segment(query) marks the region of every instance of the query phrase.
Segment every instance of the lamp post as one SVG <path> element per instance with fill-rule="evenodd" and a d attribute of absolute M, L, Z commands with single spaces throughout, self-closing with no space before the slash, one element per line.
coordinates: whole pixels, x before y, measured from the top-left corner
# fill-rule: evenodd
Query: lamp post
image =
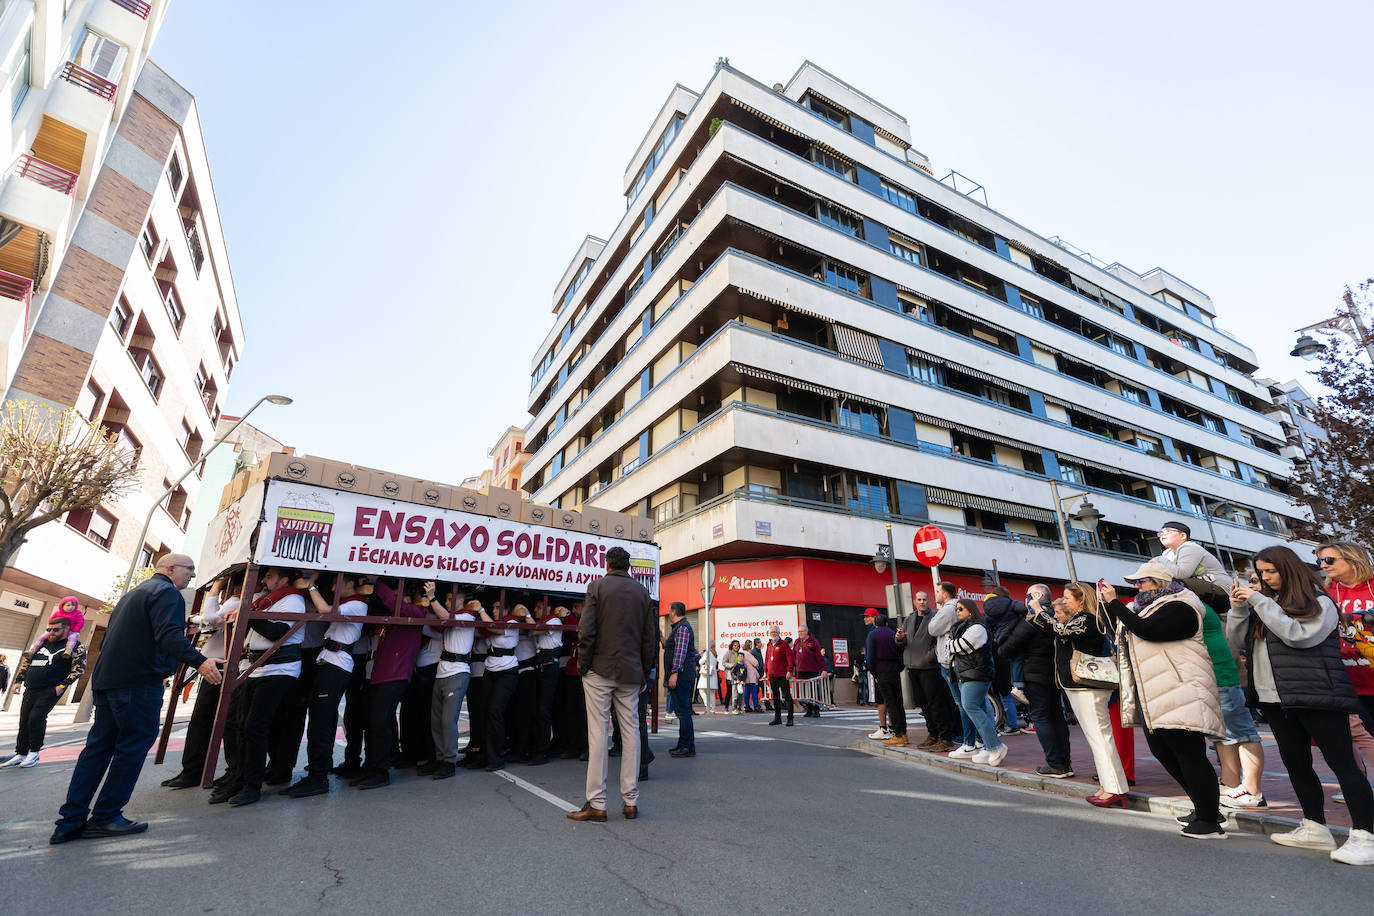
<path fill-rule="evenodd" d="M 1077 521 L 1090 533 L 1095 533 L 1100 522 L 1104 517 L 1088 499 L 1086 492 L 1061 497 L 1056 480 L 1052 478 L 1048 481 L 1051 492 L 1054 511 L 1071 582 L 1078 580 L 1068 539 L 1068 525 L 1064 515 L 1063 503 L 1076 499 L 1083 498 L 1078 510 L 1072 516 L 1073 520 Z"/>
<path fill-rule="evenodd" d="M 900 620 L 904 609 L 902 605 L 891 523 L 885 523 L 887 541 L 886 545 L 879 544 L 871 561 L 876 572 L 881 574 L 890 567 L 892 575 L 894 617 Z"/>
<path fill-rule="evenodd" d="M 187 478 L 198 463 L 205 460 L 211 453 L 231 436 L 262 403 L 269 402 L 275 405 L 288 405 L 292 403 L 292 398 L 281 395 L 265 395 L 256 402 L 220 437 L 213 442 L 211 446 L 194 461 L 189 464 L 187 469 L 172 483 L 163 492 L 159 498 L 155 500 L 146 517 L 137 542 L 138 548 L 131 559 L 120 594 L 121 599 L 127 593 L 130 587 L 147 533 L 151 525 L 152 518 L 163 501 Z"/>
<path fill-rule="evenodd" d="M 1213 522 L 1213 517 L 1220 517 L 1219 513 L 1234 506 L 1230 502 L 1224 501 L 1214 505 L 1209 505 L 1206 495 L 1200 495 L 1204 517 L 1207 523 L 1210 538 L 1213 549 L 1213 555 L 1220 561 L 1220 553 L 1219 544 L 1215 532 Z"/>
<path fill-rule="evenodd" d="M 1297 329 L 1296 333 L 1301 334 L 1289 355 L 1311 361 L 1325 351 L 1326 345 L 1312 335 L 1311 331 L 1320 331 L 1341 333 L 1348 337 L 1358 346 L 1363 347 L 1370 360 L 1374 363 L 1374 342 L 1360 314 L 1359 307 L 1352 296 L 1348 295 L 1345 300 L 1349 310 L 1328 320 Z"/>

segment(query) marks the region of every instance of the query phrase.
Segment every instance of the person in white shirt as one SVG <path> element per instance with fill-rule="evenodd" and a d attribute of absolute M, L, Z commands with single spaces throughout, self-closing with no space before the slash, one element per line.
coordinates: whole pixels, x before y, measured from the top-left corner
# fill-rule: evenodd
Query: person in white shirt
<path fill-rule="evenodd" d="M 517 686 L 507 727 L 510 757 L 514 762 L 527 763 L 532 760 L 535 743 L 535 727 L 538 711 L 539 692 L 535 658 L 537 653 L 533 631 L 526 629 L 520 629 L 515 654 L 517 664 Z M 536 617 L 523 605 L 514 605 L 512 611 L 522 623 L 532 623 Z M 537 612 L 541 612 L 544 604 L 542 599 L 534 606 Z"/>
<path fill-rule="evenodd" d="M 504 769 L 506 757 L 506 728 L 507 716 L 517 685 L 517 664 L 516 654 L 520 629 L 488 629 L 489 646 L 485 665 L 484 684 L 486 761 L 485 770 L 492 771 Z M 518 623 L 529 615 L 524 605 L 516 605 L 510 614 L 493 614 L 495 624 Z"/>
<path fill-rule="evenodd" d="M 319 622 L 329 624 L 323 633 L 308 705 L 307 750 L 307 776 L 279 793 L 289 797 L 302 798 L 327 793 L 330 787 L 328 776 L 333 766 L 333 752 L 338 723 L 339 703 L 352 676 L 355 663 L 351 650 L 360 637 L 364 625 L 345 621 Z M 367 612 L 367 597 L 373 589 L 370 578 L 348 574 L 343 577 L 338 597 L 338 613 L 350 616 L 365 616 Z M 308 585 L 307 596 L 319 613 L 333 613 L 333 603 L 316 587 L 312 573 L 307 575 Z"/>
<path fill-rule="evenodd" d="M 202 679 L 197 689 L 197 695 L 187 727 L 179 773 L 161 782 L 161 786 L 178 789 L 200 785 L 215 716 L 220 698 L 220 684 L 212 685 Z M 199 626 L 201 634 L 209 636 L 201 649 L 207 657 L 225 658 L 226 631 L 240 603 L 239 593 L 242 589 L 243 574 L 237 573 L 230 577 L 216 580 L 202 599 L 200 613 L 191 616 L 190 622 Z M 228 755 L 229 749 L 226 742 L 226 762 L 232 765 L 233 760 Z"/>
<path fill-rule="evenodd" d="M 239 671 L 245 670 L 285 635 L 285 641 L 269 658 L 268 662 L 252 670 L 234 692 L 230 704 L 230 719 L 236 723 L 237 758 L 232 776 L 211 794 L 210 804 L 227 802 L 236 807 L 260 801 L 272 724 L 279 706 L 300 673 L 303 626 L 292 629 L 306 612 L 304 590 L 293 583 L 297 575 L 294 570 L 273 567 L 266 570 L 262 577 L 263 593 L 253 602 L 253 609 L 283 615 L 284 619 L 253 619 L 248 622 L 247 650 Z"/>
<path fill-rule="evenodd" d="M 537 697 L 537 710 L 534 735 L 534 754 L 530 765 L 541 765 L 552 760 L 551 750 L 554 716 L 554 699 L 561 672 L 561 651 L 564 639 L 562 615 L 551 609 L 548 602 L 541 602 L 539 608 L 543 614 L 538 621 L 550 629 L 533 631 L 533 640 L 536 651 L 534 660 Z"/>
<path fill-rule="evenodd" d="M 489 650 L 489 639 L 481 629 L 475 631 L 469 664 L 470 674 L 466 694 L 469 718 L 469 738 L 464 750 L 464 756 L 459 765 L 467 769 L 480 769 L 486 766 L 485 750 L 486 711 L 484 685 L 485 665 Z"/>
<path fill-rule="evenodd" d="M 430 768 L 420 771 L 436 780 L 449 778 L 456 774 L 458 756 L 459 714 L 470 682 L 476 630 L 469 626 L 450 626 L 442 628 L 442 648 L 434 681 L 431 720 L 432 739 L 436 750 L 436 759 Z M 455 609 L 451 614 L 442 601 L 432 601 L 431 606 L 441 620 L 454 620 L 466 623 L 491 620 L 478 601 L 473 600 L 462 603 L 462 594 L 454 597 Z"/>

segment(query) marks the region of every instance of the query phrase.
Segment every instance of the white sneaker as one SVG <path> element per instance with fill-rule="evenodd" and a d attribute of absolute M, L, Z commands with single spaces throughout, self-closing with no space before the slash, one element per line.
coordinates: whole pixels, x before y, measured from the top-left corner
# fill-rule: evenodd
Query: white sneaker
<path fill-rule="evenodd" d="M 0 760 L 0 768 L 11 767 L 17 766 L 25 759 L 25 755 L 16 754 L 9 755 L 2 760 Z"/>
<path fill-rule="evenodd" d="M 885 740 L 894 736 L 890 729 L 880 727 L 868 735 L 868 738 L 876 740 Z"/>
<path fill-rule="evenodd" d="M 1292 831 L 1274 834 L 1270 837 L 1273 842 L 1290 847 L 1326 850 L 1336 850 L 1336 844 L 1329 828 L 1325 825 L 1304 818 L 1299 827 Z M 1352 831 L 1352 839 L 1354 833 L 1359 831 Z"/>
<path fill-rule="evenodd" d="M 1255 809 L 1267 807 L 1267 803 L 1262 794 L 1253 794 L 1248 792 L 1241 787 L 1237 787 L 1233 789 L 1224 790 L 1220 795 L 1219 802 L 1222 807 L 1241 809 Z"/>
<path fill-rule="evenodd" d="M 996 767 L 1000 766 L 1005 759 L 1009 752 L 1009 748 L 1005 743 L 992 750 L 983 752 L 988 756 L 984 762 L 991 766 Z"/>
<path fill-rule="evenodd" d="M 988 763 L 989 757 L 989 752 L 985 749 L 978 750 L 970 759 L 973 763 L 984 764 Z"/>
<path fill-rule="evenodd" d="M 1341 793 L 1337 793 L 1333 795 L 1331 800 L 1336 803 L 1345 804 L 1345 796 Z"/>
<path fill-rule="evenodd" d="M 1010 693 L 1017 702 L 1026 705 L 1030 705 L 1027 696 L 1020 687 L 1013 687 Z"/>
<path fill-rule="evenodd" d="M 1374 865 L 1374 833 L 1362 830 L 1352 829 L 1345 844 L 1330 854 L 1331 860 L 1350 865 Z"/>
<path fill-rule="evenodd" d="M 32 751 L 27 754 L 17 766 L 28 768 L 36 765 L 39 761 L 39 751 Z"/>
<path fill-rule="evenodd" d="M 955 759 L 972 759 L 976 754 L 978 749 L 971 745 L 965 744 L 948 753 L 949 757 Z"/>

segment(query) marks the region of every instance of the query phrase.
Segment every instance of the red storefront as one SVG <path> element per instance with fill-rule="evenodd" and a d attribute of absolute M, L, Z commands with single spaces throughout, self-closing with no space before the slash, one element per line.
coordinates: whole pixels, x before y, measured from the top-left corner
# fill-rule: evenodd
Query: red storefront
<path fill-rule="evenodd" d="M 886 608 L 885 586 L 892 585 L 891 570 L 878 574 L 869 563 L 800 557 L 717 562 L 712 603 L 713 637 L 725 640 L 757 638 L 765 634 L 768 626 L 777 623 L 785 635 L 795 635 L 798 627 L 806 625 L 828 651 L 853 653 L 861 645 L 864 632 L 862 612 L 866 607 Z M 660 608 L 665 614 L 671 601 L 682 601 L 690 613 L 704 608 L 700 563 L 663 576 L 660 585 Z M 961 596 L 981 600 L 985 593 L 981 576 L 942 571 L 941 578 L 958 586 Z M 912 590 L 933 594 L 931 571 L 923 567 L 902 565 L 898 573 L 899 581 L 911 583 Z M 1020 600 L 1031 581 L 1002 577 L 1002 583 Z M 704 650 L 707 641 L 697 617 L 698 642 Z"/>

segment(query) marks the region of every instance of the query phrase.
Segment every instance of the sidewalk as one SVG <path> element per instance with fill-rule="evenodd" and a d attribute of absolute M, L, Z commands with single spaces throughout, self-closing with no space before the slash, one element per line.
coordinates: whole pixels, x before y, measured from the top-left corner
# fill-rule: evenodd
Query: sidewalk
<path fill-rule="evenodd" d="M 992 767 L 916 750 L 915 746 L 927 738 L 922 717 L 908 710 L 909 746 L 904 748 L 888 747 L 866 738 L 848 744 L 850 748 L 875 755 L 904 760 L 1019 787 L 1084 798 L 1097 792 L 1093 757 L 1081 730 L 1076 725 L 1069 728 L 1076 777 L 1056 780 L 1035 774 L 1035 768 L 1045 762 L 1035 734 L 1017 735 L 1004 739 L 1010 750 L 1001 767 Z M 1227 827 L 1253 833 L 1274 833 L 1294 829 L 1303 815 L 1267 725 L 1259 726 L 1265 755 L 1262 790 L 1268 806 L 1260 809 L 1222 809 Z M 1131 809 L 1171 815 L 1190 814 L 1193 804 L 1151 755 L 1141 730 L 1136 730 L 1136 785 L 1129 790 L 1128 805 Z M 1347 807 L 1329 799 L 1341 789 L 1314 747 L 1313 752 L 1315 768 L 1326 790 L 1326 819 L 1334 834 L 1342 838 L 1351 827 Z M 1216 766 L 1215 753 L 1209 755 Z"/>

